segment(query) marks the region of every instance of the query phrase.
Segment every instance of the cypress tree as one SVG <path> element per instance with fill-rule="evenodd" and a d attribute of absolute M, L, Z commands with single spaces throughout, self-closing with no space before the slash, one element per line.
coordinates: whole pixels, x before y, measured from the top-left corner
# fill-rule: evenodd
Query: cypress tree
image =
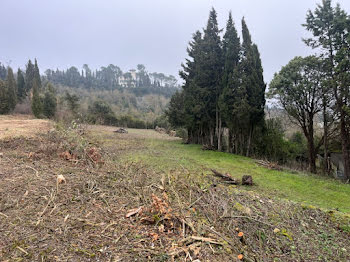
<path fill-rule="evenodd" d="M 235 102 L 236 96 L 237 88 L 239 84 L 239 73 L 240 51 L 241 49 L 240 40 L 238 36 L 237 31 L 234 25 L 231 12 L 229 14 L 229 18 L 226 25 L 226 30 L 223 39 L 223 50 L 224 66 L 222 79 L 222 83 L 223 89 L 219 99 L 219 103 L 220 113 L 224 122 L 225 127 L 229 128 L 229 145 L 228 151 L 232 153 L 233 147 L 232 141 L 233 137 L 233 130 L 235 126 L 235 123 L 233 111 L 233 106 Z"/>
<path fill-rule="evenodd" d="M 31 107 L 33 115 L 37 118 L 41 118 L 43 109 L 41 98 L 39 94 L 39 84 L 36 78 L 32 82 L 32 96 Z"/>
<path fill-rule="evenodd" d="M 14 110 L 15 107 L 17 103 L 17 99 L 16 84 L 12 68 L 8 66 L 6 81 L 8 96 L 7 94 L 8 102 L 8 106 L 10 111 Z"/>
<path fill-rule="evenodd" d="M 242 68 L 242 87 L 241 91 L 246 92 L 246 96 L 248 104 L 246 115 L 249 115 L 249 124 L 247 128 L 244 132 L 249 135 L 244 139 L 247 141 L 246 148 L 246 156 L 249 156 L 250 152 L 253 135 L 254 130 L 257 125 L 263 125 L 264 119 L 265 93 L 266 85 L 263 79 L 263 71 L 261 63 L 260 55 L 258 50 L 257 45 L 252 43 L 251 36 L 247 26 L 244 17 L 242 20 L 242 32 L 243 40 L 242 47 L 243 51 Z"/>
<path fill-rule="evenodd" d="M 39 90 L 41 90 L 42 85 L 41 80 L 40 74 L 37 61 L 35 58 L 34 73 L 34 78 L 36 79 Z"/>
<path fill-rule="evenodd" d="M 20 69 L 18 69 L 17 76 L 17 95 L 18 101 L 22 101 L 26 96 L 25 86 L 25 82 L 24 78 L 23 73 Z"/>
<path fill-rule="evenodd" d="M 31 98 L 32 95 L 31 91 L 33 88 L 33 83 L 35 72 L 34 66 L 31 61 L 32 60 L 29 60 L 26 67 L 25 82 L 25 92 L 28 96 L 29 93 Z"/>
<path fill-rule="evenodd" d="M 7 87 L 6 82 L 0 79 L 0 114 L 5 114 L 9 112 L 8 95 Z"/>
<path fill-rule="evenodd" d="M 7 71 L 5 66 L 0 63 L 0 80 L 4 80 L 6 79 Z"/>
<path fill-rule="evenodd" d="M 197 31 L 193 36 L 193 40 L 189 43 L 189 47 L 187 48 L 187 52 L 190 58 L 186 59 L 186 64 L 182 64 L 183 69 L 180 73 L 180 77 L 184 80 L 183 90 L 184 118 L 184 125 L 188 131 L 188 143 L 199 143 L 199 131 L 201 128 L 201 122 L 202 114 L 204 114 L 205 109 L 201 103 L 200 96 L 201 98 L 201 91 L 196 82 L 198 73 L 200 60 L 202 51 L 201 47 L 203 40 L 201 32 Z"/>
<path fill-rule="evenodd" d="M 207 139 L 206 143 L 210 144 L 212 148 L 217 147 L 217 140 L 219 136 L 219 129 L 221 118 L 218 105 L 219 97 L 222 91 L 222 84 L 221 86 L 223 64 L 222 53 L 222 48 L 217 19 L 217 13 L 213 7 L 210 13 L 206 28 L 204 30 L 203 42 L 201 46 L 202 50 L 202 54 L 200 60 L 197 82 L 202 91 L 202 98 L 203 104 L 206 109 L 206 114 L 202 119 L 204 127 L 204 132 Z"/>

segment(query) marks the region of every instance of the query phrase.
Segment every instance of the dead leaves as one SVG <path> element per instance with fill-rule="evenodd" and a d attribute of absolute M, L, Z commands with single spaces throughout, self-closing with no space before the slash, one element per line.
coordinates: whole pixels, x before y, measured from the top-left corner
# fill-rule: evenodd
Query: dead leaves
<path fill-rule="evenodd" d="M 95 147 L 93 147 L 85 149 L 83 154 L 80 154 L 80 157 L 77 153 L 73 153 L 70 149 L 69 151 L 65 151 L 59 154 L 59 157 L 67 161 L 78 162 L 79 159 L 85 159 L 91 162 L 95 165 L 96 165 L 100 166 L 104 164 L 104 161 L 102 160 L 102 156 L 99 149 Z"/>
<path fill-rule="evenodd" d="M 103 165 L 104 163 L 103 159 L 102 161 L 102 156 L 100 152 L 100 150 L 95 147 L 94 147 L 87 149 L 86 153 L 89 159 L 95 164 L 99 165 Z"/>
<path fill-rule="evenodd" d="M 159 232 L 173 232 L 175 229 L 175 224 L 180 221 L 177 216 L 169 205 L 168 200 L 168 195 L 164 192 L 161 198 L 152 193 L 151 200 L 152 198 L 152 203 L 150 207 L 146 207 L 142 206 L 128 210 L 126 216 L 124 217 L 129 218 L 136 215 L 141 217 L 140 222 L 144 224 L 158 225 Z"/>
<path fill-rule="evenodd" d="M 61 158 L 68 161 L 76 161 L 78 159 L 77 155 L 68 151 L 64 151 L 66 152 L 63 152 L 59 155 L 60 157 Z"/>

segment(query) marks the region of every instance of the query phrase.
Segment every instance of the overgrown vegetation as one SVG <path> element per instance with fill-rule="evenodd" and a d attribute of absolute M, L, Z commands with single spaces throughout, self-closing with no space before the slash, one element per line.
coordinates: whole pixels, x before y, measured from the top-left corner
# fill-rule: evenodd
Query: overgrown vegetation
<path fill-rule="evenodd" d="M 130 130 L 129 134 L 116 134 L 113 127 L 85 127 L 74 122 L 67 125 L 58 125 L 56 130 L 29 138 L 13 136 L 0 141 L 3 155 L 0 159 L 2 170 L 0 185 L 0 256 L 4 259 L 13 259 L 25 261 L 42 260 L 63 260 L 69 257 L 73 260 L 170 261 L 182 261 L 189 256 L 193 259 L 216 261 L 235 261 L 241 258 L 245 261 L 322 261 L 326 260 L 345 261 L 350 260 L 348 251 L 349 241 L 349 217 L 333 209 L 347 210 L 344 202 L 331 197 L 332 193 L 349 194 L 348 186 L 335 181 L 286 172 L 272 171 L 255 165 L 251 159 L 220 152 L 204 151 L 197 145 L 185 146 L 178 140 L 151 130 Z M 239 177 L 248 170 L 255 182 L 253 187 L 235 186 L 225 184 L 210 174 L 209 168 L 217 168 L 221 171 L 229 171 L 235 177 Z M 319 206 L 327 208 L 332 205 L 330 212 L 320 211 Z M 286 191 L 286 180 L 291 187 L 291 191 Z M 295 202 L 279 199 L 279 197 L 291 199 Z M 272 188 L 264 186 L 273 181 Z M 327 203 L 323 201 L 327 196 L 331 200 Z"/>

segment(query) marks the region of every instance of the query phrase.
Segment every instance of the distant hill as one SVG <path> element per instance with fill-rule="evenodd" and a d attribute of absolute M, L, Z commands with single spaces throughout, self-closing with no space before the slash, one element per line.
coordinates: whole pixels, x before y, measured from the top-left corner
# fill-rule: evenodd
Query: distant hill
<path fill-rule="evenodd" d="M 102 67 L 97 70 L 91 70 L 87 64 L 84 64 L 80 72 L 77 67 L 71 67 L 66 70 L 58 70 L 60 69 L 53 70 L 49 69 L 45 71 L 45 78 L 49 81 L 57 85 L 65 86 L 73 88 L 81 88 L 91 90 L 117 90 L 121 91 L 126 90 L 138 97 L 151 94 L 160 95 L 167 97 L 171 97 L 179 87 L 177 80 L 174 76 L 156 72 L 152 73 L 148 73 L 145 66 L 141 64 L 137 65 L 137 70 L 131 69 L 124 73 L 118 66 L 110 64 L 106 67 Z"/>

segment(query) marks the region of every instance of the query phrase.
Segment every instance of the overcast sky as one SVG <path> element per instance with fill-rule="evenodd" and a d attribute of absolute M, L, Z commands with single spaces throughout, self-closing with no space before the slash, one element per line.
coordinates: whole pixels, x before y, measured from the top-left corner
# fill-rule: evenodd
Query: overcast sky
<path fill-rule="evenodd" d="M 41 70 L 49 68 L 57 68 L 65 69 L 74 65 L 80 68 L 85 62 L 94 69 L 111 63 L 120 66 L 124 72 L 140 63 L 145 64 L 149 72 L 157 71 L 178 76 L 179 67 L 186 57 L 186 48 L 195 31 L 205 26 L 211 6 L 218 11 L 219 26 L 224 29 L 230 9 L 236 24 L 237 30 L 241 31 L 241 17 L 245 17 L 253 39 L 257 44 L 261 54 L 266 83 L 270 81 L 274 73 L 295 56 L 313 53 L 301 40 L 306 34 L 301 24 L 304 23 L 307 10 L 312 9 L 322 0 L 133 0 L 0 0 L 0 62 L 16 67 L 23 67 L 29 58 L 37 58 Z M 344 10 L 350 13 L 350 0 L 338 0 Z"/>

